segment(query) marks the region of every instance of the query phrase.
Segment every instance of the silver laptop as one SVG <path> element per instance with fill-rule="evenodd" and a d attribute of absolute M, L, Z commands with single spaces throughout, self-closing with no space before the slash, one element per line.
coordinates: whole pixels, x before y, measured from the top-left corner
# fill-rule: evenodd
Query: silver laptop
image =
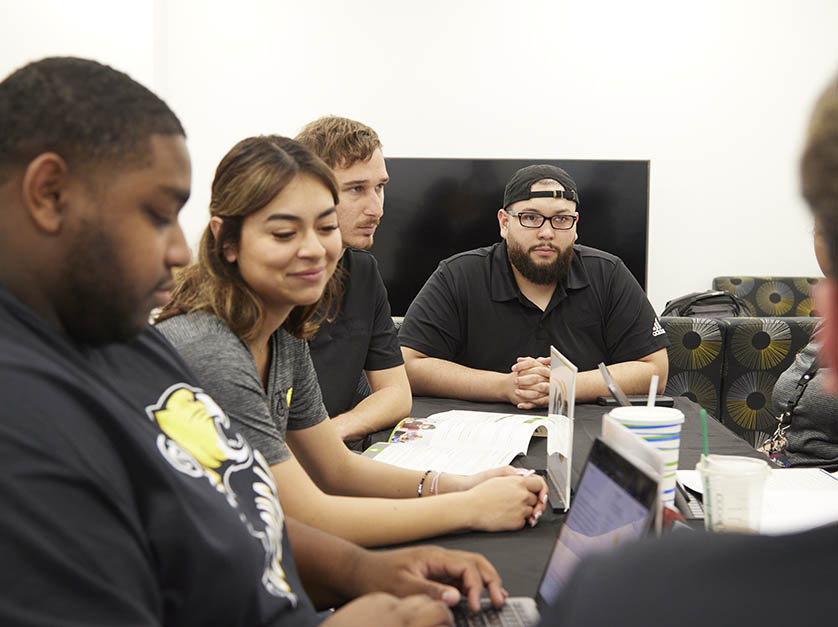
<path fill-rule="evenodd" d="M 560 530 L 538 588 L 536 598 L 510 597 L 503 608 L 496 610 L 488 599 L 483 599 L 484 608 L 479 612 L 471 612 L 464 602 L 454 609 L 456 625 L 471 626 L 495 625 L 528 627 L 539 621 L 539 611 L 553 603 L 583 556 L 606 550 L 623 543 L 640 539 L 651 527 L 655 518 L 658 482 L 635 466 L 615 450 L 597 437 L 586 461 L 567 517 Z"/>

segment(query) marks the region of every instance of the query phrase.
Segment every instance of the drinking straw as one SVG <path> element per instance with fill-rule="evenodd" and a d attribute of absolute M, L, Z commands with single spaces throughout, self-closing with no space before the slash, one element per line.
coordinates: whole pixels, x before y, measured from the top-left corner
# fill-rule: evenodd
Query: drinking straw
<path fill-rule="evenodd" d="M 659 379 L 657 374 L 652 374 L 650 385 L 647 402 L 647 407 L 654 407 L 655 403 L 656 393 L 657 388 Z"/>
<path fill-rule="evenodd" d="M 706 410 L 702 408 L 700 412 L 702 427 L 703 458 L 706 458 L 709 453 L 708 445 L 707 424 L 707 414 Z"/>

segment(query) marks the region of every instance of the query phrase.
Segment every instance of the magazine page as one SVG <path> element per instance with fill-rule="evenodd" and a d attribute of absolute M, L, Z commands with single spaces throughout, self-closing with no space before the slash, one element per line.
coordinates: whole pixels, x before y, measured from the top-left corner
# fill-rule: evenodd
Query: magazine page
<path fill-rule="evenodd" d="M 390 436 L 387 447 L 371 447 L 382 449 L 374 458 L 378 461 L 413 469 L 435 468 L 439 470 L 469 474 L 507 464 L 519 454 L 525 454 L 532 436 L 537 430 L 548 437 L 548 443 L 558 439 L 549 435 L 558 430 L 557 419 L 546 416 L 508 414 L 473 411 L 453 410 L 432 415 L 426 419 L 408 418 L 397 424 Z"/>
<path fill-rule="evenodd" d="M 517 454 L 509 451 L 480 449 L 468 446 L 454 448 L 436 445 L 430 446 L 420 443 L 404 446 L 388 443 L 370 446 L 367 452 L 377 452 L 374 458 L 378 461 L 413 470 L 425 470 L 430 468 L 443 472 L 469 475 L 509 464 Z"/>

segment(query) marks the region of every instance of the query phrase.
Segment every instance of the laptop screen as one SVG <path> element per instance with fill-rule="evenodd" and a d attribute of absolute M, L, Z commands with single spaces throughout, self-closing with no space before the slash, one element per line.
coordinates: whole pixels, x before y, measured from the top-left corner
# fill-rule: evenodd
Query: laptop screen
<path fill-rule="evenodd" d="M 658 485 L 656 481 L 644 473 L 597 437 L 584 467 L 568 514 L 555 543 L 538 591 L 537 599 L 539 606 L 553 602 L 583 556 L 612 548 L 625 542 L 638 539 L 649 529 L 654 517 Z"/>

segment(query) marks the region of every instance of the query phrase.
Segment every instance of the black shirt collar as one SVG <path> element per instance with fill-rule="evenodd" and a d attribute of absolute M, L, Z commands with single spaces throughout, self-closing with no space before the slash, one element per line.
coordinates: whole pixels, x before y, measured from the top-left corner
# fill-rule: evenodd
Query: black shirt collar
<path fill-rule="evenodd" d="M 493 301 L 501 302 L 524 299 L 522 294 L 515 280 L 508 257 L 506 241 L 504 240 L 494 246 L 491 255 L 490 263 L 491 269 L 491 297 Z M 574 252 L 568 274 L 563 281 L 557 285 L 550 303 L 548 310 L 565 297 L 567 290 L 581 289 L 587 287 L 590 283 L 581 259 L 579 247 L 574 244 Z"/>

